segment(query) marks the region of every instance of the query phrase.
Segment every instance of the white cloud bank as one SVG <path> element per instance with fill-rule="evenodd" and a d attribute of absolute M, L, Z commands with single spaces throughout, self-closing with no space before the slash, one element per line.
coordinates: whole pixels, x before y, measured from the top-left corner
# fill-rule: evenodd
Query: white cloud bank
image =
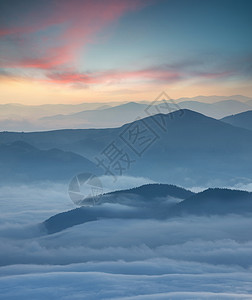
<path fill-rule="evenodd" d="M 251 234 L 252 218 L 247 216 L 228 215 L 230 216 L 195 217 L 177 218 L 159 221 L 152 219 L 102 219 L 76 226 L 52 235 L 42 235 L 38 223 L 54 214 L 75 207 L 67 195 L 67 188 L 60 185 L 47 186 L 23 186 L 16 189 L 4 187 L 0 189 L 1 212 L 0 233 L 0 299 L 72 299 L 126 299 L 137 299 L 252 299 L 252 238 Z M 116 188 L 131 188 L 136 184 L 130 177 L 128 181 L 119 182 Z M 139 179 L 138 185 L 145 183 L 146 179 Z M 113 187 L 107 183 L 109 189 Z"/>

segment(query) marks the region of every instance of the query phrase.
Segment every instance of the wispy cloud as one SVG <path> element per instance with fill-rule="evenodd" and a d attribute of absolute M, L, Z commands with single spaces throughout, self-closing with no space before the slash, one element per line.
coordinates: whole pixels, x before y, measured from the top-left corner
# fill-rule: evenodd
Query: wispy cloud
<path fill-rule="evenodd" d="M 131 80 L 154 81 L 171 82 L 176 81 L 180 79 L 180 75 L 178 73 L 167 70 L 160 68 L 156 67 L 154 68 L 143 69 L 130 71 L 124 70 L 116 70 L 96 72 L 78 73 L 80 72 L 53 72 L 47 73 L 48 81 L 54 83 L 66 84 L 71 83 L 99 84 L 104 84 L 117 83 L 122 81 Z"/>
<path fill-rule="evenodd" d="M 36 5 L 36 3 L 29 3 L 35 8 L 25 12 L 10 24 L 3 24 L 0 33 L 0 38 L 5 39 L 5 42 L 11 42 L 9 47 L 18 46 L 21 37 L 24 42 L 17 53 L 12 51 L 4 53 L 4 61 L 0 62 L 2 67 L 18 67 L 29 68 L 50 69 L 68 64 L 72 65 L 75 61 L 81 48 L 92 41 L 97 33 L 113 22 L 117 20 L 124 14 L 130 11 L 135 10 L 145 5 L 144 1 L 140 0 L 134 1 L 130 0 L 122 1 L 109 0 L 105 2 L 100 0 L 90 1 L 75 0 L 71 1 L 61 0 L 63 1 L 46 2 L 42 12 Z M 51 32 L 44 35 L 44 31 L 50 30 Z M 57 35 L 52 34 L 57 29 Z"/>

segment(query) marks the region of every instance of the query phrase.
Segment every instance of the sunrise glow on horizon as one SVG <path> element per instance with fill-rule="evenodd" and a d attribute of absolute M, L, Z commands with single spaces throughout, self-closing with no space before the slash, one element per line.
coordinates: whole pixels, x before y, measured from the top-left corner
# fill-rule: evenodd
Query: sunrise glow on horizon
<path fill-rule="evenodd" d="M 0 22 L 0 104 L 11 103 L 19 103 L 33 105 L 51 103 L 67 103 L 153 100 L 164 90 L 171 98 L 190 97 L 201 95 L 227 95 L 240 94 L 252 97 L 251 76 L 251 59 L 252 41 L 249 33 L 252 23 L 250 15 L 251 5 L 250 1 L 204 1 L 194 0 L 194 5 L 184 0 L 175 1 L 149 0 L 99 1 L 64 0 L 58 1 L 16 1 L 1 2 L 2 18 Z"/>

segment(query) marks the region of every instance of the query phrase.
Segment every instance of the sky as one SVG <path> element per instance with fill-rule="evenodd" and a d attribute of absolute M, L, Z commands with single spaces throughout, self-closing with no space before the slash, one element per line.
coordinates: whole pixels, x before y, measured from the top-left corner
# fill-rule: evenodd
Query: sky
<path fill-rule="evenodd" d="M 248 0 L 214 0 L 210 1 L 194 0 L 91 0 L 22 0 L 0 1 L 0 104 L 9 103 L 19 103 L 32 105 L 50 103 L 70 103 L 153 100 L 164 90 L 171 98 L 190 97 L 201 95 L 226 95 L 241 94 L 252 98 L 252 21 L 251 16 L 252 2 Z"/>

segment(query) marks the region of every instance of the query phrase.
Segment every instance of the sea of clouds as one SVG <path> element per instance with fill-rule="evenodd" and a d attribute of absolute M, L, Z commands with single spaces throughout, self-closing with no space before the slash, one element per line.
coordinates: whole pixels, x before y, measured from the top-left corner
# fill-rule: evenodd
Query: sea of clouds
<path fill-rule="evenodd" d="M 41 224 L 44 220 L 57 213 L 75 208 L 67 193 L 68 187 L 61 184 L 43 183 L 38 185 L 5 186 L 0 188 L 0 299 L 148 299 L 252 299 L 252 217 L 235 215 L 203 217 L 191 216 L 160 220 L 154 218 L 102 219 L 72 227 L 51 235 L 46 234 Z M 117 183 L 112 183 L 109 178 L 102 178 L 105 191 L 128 188 L 151 182 L 147 179 L 126 177 L 119 179 Z M 110 204 L 111 210 L 118 209 L 118 204 Z"/>

